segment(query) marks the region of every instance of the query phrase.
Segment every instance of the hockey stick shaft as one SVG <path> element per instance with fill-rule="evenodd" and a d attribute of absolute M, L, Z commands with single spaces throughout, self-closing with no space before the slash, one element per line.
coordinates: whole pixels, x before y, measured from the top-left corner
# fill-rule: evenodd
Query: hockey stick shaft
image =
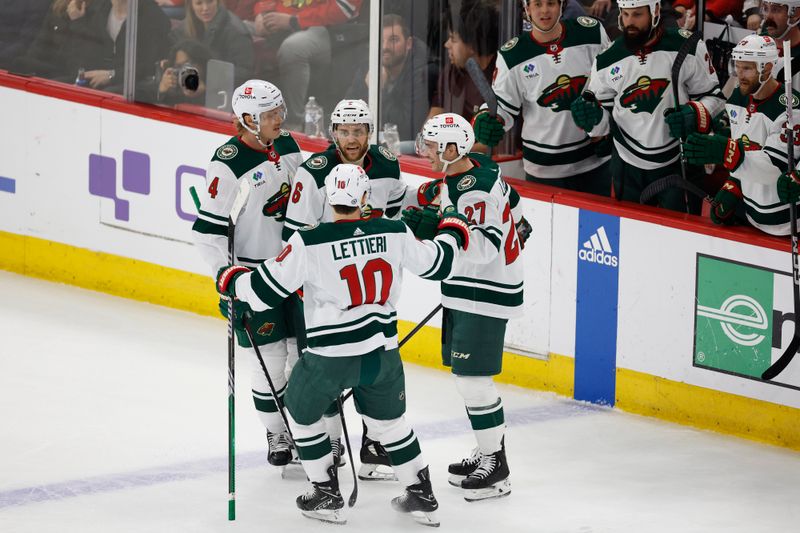
<path fill-rule="evenodd" d="M 795 332 L 792 340 L 783 354 L 762 375 L 762 379 L 771 380 L 778 376 L 788 365 L 793 359 L 800 344 L 800 262 L 798 255 L 797 214 L 794 202 L 789 202 L 793 291 L 794 317 Z M 794 133 L 793 106 L 794 102 L 792 86 L 791 53 L 790 41 L 786 40 L 783 44 L 784 75 L 787 107 L 787 127 L 786 131 L 787 145 L 787 172 L 792 172 L 795 166 L 794 155 Z"/>
<path fill-rule="evenodd" d="M 680 82 L 680 72 L 690 49 L 700 40 L 700 32 L 693 32 L 690 37 L 685 40 L 678 52 L 673 63 L 671 74 L 671 79 L 674 102 L 674 112 L 679 112 L 680 104 L 679 86 Z M 687 164 L 683 145 L 685 140 L 682 135 L 679 139 L 679 155 L 682 180 L 688 181 L 687 176 Z M 689 213 L 689 206 L 688 197 L 686 197 L 686 209 Z"/>
<path fill-rule="evenodd" d="M 442 304 L 440 303 L 401 340 L 398 344 L 398 350 L 408 341 L 437 313 L 443 308 Z M 349 390 L 343 397 L 343 401 L 345 401 L 353 394 L 353 390 Z"/>
<path fill-rule="evenodd" d="M 489 111 L 492 116 L 497 116 L 497 99 L 491 87 L 482 70 L 473 57 L 467 60 L 465 67 L 469 76 L 487 105 Z"/>
<path fill-rule="evenodd" d="M 293 436 L 285 410 L 285 406 L 283 400 L 279 397 L 275 386 L 266 366 L 262 355 L 253 335 L 250 323 L 253 314 L 246 313 L 243 321 L 246 333 L 255 353 L 267 382 L 276 405 L 291 439 L 294 442 Z"/>
<path fill-rule="evenodd" d="M 339 412 L 345 444 L 347 448 L 348 457 L 350 462 L 354 485 L 347 505 L 352 508 L 356 503 L 358 492 L 358 480 L 355 469 L 352 452 L 352 449 L 346 422 L 344 415 L 343 406 L 344 401 L 341 393 L 337 398 L 337 404 Z"/>

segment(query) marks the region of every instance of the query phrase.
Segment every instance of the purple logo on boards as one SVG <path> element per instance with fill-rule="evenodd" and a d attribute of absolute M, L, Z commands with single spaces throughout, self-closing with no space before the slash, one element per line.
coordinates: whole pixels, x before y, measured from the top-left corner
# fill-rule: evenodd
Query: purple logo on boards
<path fill-rule="evenodd" d="M 115 158 L 105 156 L 97 154 L 89 154 L 89 191 L 92 195 L 113 200 L 115 208 L 115 219 L 130 221 L 130 202 L 117 196 L 117 162 Z M 147 196 L 150 192 L 150 158 L 147 154 L 124 149 L 122 156 L 122 190 Z"/>

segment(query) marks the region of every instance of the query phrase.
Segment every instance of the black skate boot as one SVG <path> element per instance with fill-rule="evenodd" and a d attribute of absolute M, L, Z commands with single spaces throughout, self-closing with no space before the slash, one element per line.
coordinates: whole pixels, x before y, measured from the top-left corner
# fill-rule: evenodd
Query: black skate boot
<path fill-rule="evenodd" d="M 304 516 L 322 521 L 340 524 L 346 523 L 346 519 L 343 514 L 344 505 L 344 501 L 339 489 L 337 474 L 337 468 L 332 465 L 327 472 L 330 479 L 326 482 L 312 482 L 313 490 L 305 494 L 299 496 L 296 500 L 297 507 L 299 508 Z"/>
<path fill-rule="evenodd" d="M 368 438 L 365 431 L 362 438 L 362 445 L 360 453 L 361 466 L 358 473 L 358 478 L 365 481 L 373 481 L 378 480 L 393 481 L 397 480 L 391 465 L 388 453 L 382 445 L 378 442 Z"/>
<path fill-rule="evenodd" d="M 428 466 L 419 471 L 417 475 L 419 482 L 413 485 L 406 487 L 405 492 L 400 496 L 391 500 L 392 508 L 399 512 L 405 513 L 409 513 L 413 519 L 423 525 L 434 527 L 438 527 L 440 523 L 435 511 L 438 509 L 438 503 L 433 493 L 429 473 Z"/>
<path fill-rule="evenodd" d="M 284 467 L 292 461 L 293 457 L 291 441 L 287 432 L 273 433 L 267 430 L 267 436 L 269 449 L 268 454 L 268 463 L 273 466 Z"/>
<path fill-rule="evenodd" d="M 336 438 L 338 439 L 331 440 L 331 445 L 334 465 L 338 468 L 340 468 L 346 465 L 346 460 L 344 456 L 345 450 L 344 446 L 342 443 L 341 438 Z"/>
<path fill-rule="evenodd" d="M 461 482 L 478 467 L 481 459 L 481 454 L 478 447 L 476 447 L 470 456 L 457 463 L 453 463 L 448 466 L 448 471 L 450 475 L 448 479 L 449 484 L 456 487 L 461 488 Z"/>
<path fill-rule="evenodd" d="M 476 469 L 462 481 L 461 486 L 465 491 L 465 500 L 471 502 L 491 498 L 505 497 L 511 493 L 511 486 L 509 478 L 509 471 L 504 446 L 498 451 L 491 454 L 483 454 Z"/>

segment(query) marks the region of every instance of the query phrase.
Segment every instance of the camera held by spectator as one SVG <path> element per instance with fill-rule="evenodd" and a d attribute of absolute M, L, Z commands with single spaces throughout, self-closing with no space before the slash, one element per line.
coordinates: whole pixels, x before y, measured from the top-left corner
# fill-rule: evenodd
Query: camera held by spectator
<path fill-rule="evenodd" d="M 206 46 L 196 41 L 186 40 L 174 46 L 168 58 L 157 63 L 157 101 L 164 103 L 203 103 L 206 89 L 205 80 L 207 63 L 211 56 L 210 52 Z"/>

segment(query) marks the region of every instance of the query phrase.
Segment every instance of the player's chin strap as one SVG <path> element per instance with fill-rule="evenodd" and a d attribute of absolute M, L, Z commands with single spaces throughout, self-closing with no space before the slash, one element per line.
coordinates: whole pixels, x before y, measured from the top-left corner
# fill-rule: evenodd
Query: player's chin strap
<path fill-rule="evenodd" d="M 794 23 L 790 22 L 787 22 L 787 27 L 783 33 L 778 37 L 776 39 L 778 42 L 784 39 L 788 32 L 799 24 L 800 24 L 800 17 L 799 17 Z M 797 8 L 792 8 L 792 14 L 788 16 L 791 17 L 797 15 Z M 767 19 L 764 17 L 765 21 Z"/>
<path fill-rule="evenodd" d="M 440 158 L 443 163 L 443 165 L 442 172 L 446 174 L 448 169 L 449 165 L 453 164 L 462 159 L 464 156 L 463 154 L 459 154 L 455 159 L 451 161 L 446 160 L 442 157 L 444 152 L 440 152 L 439 154 Z"/>
<path fill-rule="evenodd" d="M 244 121 L 240 121 L 245 129 L 249 132 L 253 134 L 258 142 L 263 146 L 261 147 L 267 148 L 272 145 L 272 141 L 265 143 L 261 138 L 260 132 L 260 128 L 257 121 L 253 120 L 254 124 L 257 124 L 255 129 L 249 127 Z"/>

